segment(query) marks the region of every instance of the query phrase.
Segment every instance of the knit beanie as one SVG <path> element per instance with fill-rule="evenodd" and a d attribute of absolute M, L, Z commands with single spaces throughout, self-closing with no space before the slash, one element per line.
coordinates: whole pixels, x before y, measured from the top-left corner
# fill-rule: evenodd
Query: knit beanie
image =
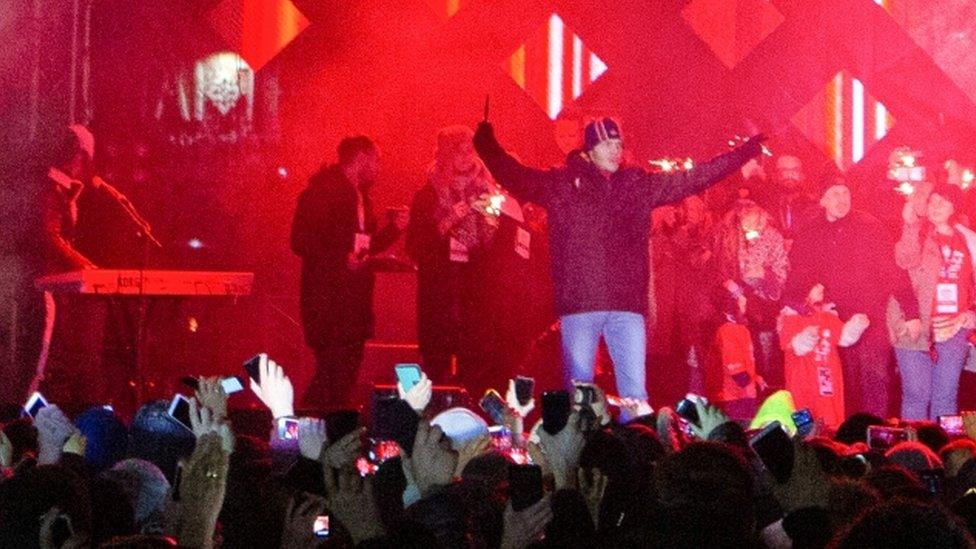
<path fill-rule="evenodd" d="M 584 131 L 584 149 L 588 151 L 592 150 L 599 143 L 613 139 L 622 139 L 622 136 L 619 125 L 614 119 L 608 117 L 604 117 L 593 120 L 586 125 Z"/>
<path fill-rule="evenodd" d="M 929 448 L 920 442 L 910 441 L 906 441 L 897 444 L 886 452 L 885 457 L 894 464 L 902 466 L 917 474 L 923 471 L 943 468 L 943 464 L 940 458 Z"/>
<path fill-rule="evenodd" d="M 157 511 L 162 509 L 170 486 L 163 472 L 155 465 L 145 460 L 130 458 L 117 463 L 111 471 L 107 472 L 106 476 L 121 483 L 133 502 L 136 522 L 142 524 Z"/>
<path fill-rule="evenodd" d="M 97 472 L 107 469 L 126 456 L 128 439 L 128 432 L 125 426 L 113 412 L 98 405 L 86 411 L 76 418 L 75 424 L 87 440 L 85 455 L 85 462 L 92 471 Z"/>

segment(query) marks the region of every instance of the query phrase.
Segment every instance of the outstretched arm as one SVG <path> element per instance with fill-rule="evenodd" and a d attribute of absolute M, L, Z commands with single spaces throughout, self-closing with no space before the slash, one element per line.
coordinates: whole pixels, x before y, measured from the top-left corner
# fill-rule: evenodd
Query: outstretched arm
<path fill-rule="evenodd" d="M 495 138 L 493 128 L 490 123 L 484 121 L 479 124 L 473 139 L 474 145 L 477 152 L 499 184 L 521 202 L 529 201 L 544 206 L 546 201 L 545 197 L 550 179 L 549 172 L 524 166 L 504 150 Z"/>
<path fill-rule="evenodd" d="M 738 148 L 704 163 L 696 164 L 692 169 L 668 174 L 650 174 L 645 197 L 650 203 L 650 208 L 679 201 L 688 196 L 699 193 L 725 178 L 751 159 L 762 154 L 762 143 L 765 139 L 764 135 L 760 134 L 755 136 Z"/>

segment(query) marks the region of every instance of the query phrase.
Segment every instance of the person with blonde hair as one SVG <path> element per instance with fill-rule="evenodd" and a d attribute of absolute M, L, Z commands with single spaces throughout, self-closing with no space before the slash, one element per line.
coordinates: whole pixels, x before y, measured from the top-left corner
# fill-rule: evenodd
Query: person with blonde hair
<path fill-rule="evenodd" d="M 475 300 L 478 285 L 475 280 L 486 249 L 494 237 L 498 226 L 498 212 L 490 208 L 489 197 L 499 193 L 496 185 L 472 146 L 473 131 L 464 125 L 444 127 L 438 132 L 435 157 L 428 171 L 427 183 L 414 195 L 407 234 L 407 250 L 418 266 L 417 312 L 418 342 L 425 370 L 431 378 L 443 382 L 452 378 L 457 364 L 467 360 Z"/>

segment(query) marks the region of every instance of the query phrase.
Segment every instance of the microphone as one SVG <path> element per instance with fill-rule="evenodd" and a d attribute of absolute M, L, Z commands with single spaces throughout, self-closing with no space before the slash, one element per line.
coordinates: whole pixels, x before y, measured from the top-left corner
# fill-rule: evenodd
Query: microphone
<path fill-rule="evenodd" d="M 112 185 L 100 177 L 96 175 L 92 177 L 91 183 L 93 188 L 100 189 L 119 201 L 128 204 L 128 198 Z"/>
<path fill-rule="evenodd" d="M 123 193 L 99 176 L 96 175 L 92 177 L 91 183 L 93 188 L 100 189 L 114 199 L 125 211 L 147 239 L 154 244 L 161 248 L 162 244 L 153 236 L 151 226 L 147 220 L 143 218 L 136 208 Z"/>

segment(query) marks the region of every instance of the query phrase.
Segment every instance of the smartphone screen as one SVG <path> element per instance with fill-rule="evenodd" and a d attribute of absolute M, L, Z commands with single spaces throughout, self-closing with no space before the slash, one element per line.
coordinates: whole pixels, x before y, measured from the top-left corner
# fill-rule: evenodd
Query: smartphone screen
<path fill-rule="evenodd" d="M 892 427 L 878 426 L 869 426 L 867 430 L 868 445 L 870 449 L 886 450 L 901 442 L 908 440 L 908 433 L 905 429 Z"/>
<path fill-rule="evenodd" d="M 278 418 L 276 426 L 277 428 L 277 435 L 280 440 L 294 440 L 298 438 L 298 427 L 299 423 L 298 419 L 290 418 Z"/>
<path fill-rule="evenodd" d="M 543 425 L 543 429 L 549 434 L 554 435 L 560 432 L 566 425 L 571 412 L 570 394 L 566 391 L 558 390 L 556 391 L 547 391 L 542 394 L 542 408 L 541 412 Z"/>
<path fill-rule="evenodd" d="M 36 418 L 37 412 L 44 407 L 48 406 L 48 402 L 46 400 L 39 392 L 34 392 L 24 405 L 24 411 L 33 418 Z"/>
<path fill-rule="evenodd" d="M 190 411 L 189 402 L 186 397 L 180 394 L 176 394 L 171 402 L 168 412 L 171 417 L 192 432 L 192 425 L 190 419 Z"/>
<path fill-rule="evenodd" d="M 789 436 L 777 420 L 768 425 L 758 434 L 750 440 L 750 445 L 765 466 L 779 483 L 785 483 L 791 475 L 793 466 L 794 452 L 793 444 Z"/>
<path fill-rule="evenodd" d="M 259 354 L 244 362 L 243 367 L 251 379 L 256 383 L 260 384 L 260 372 L 266 366 L 268 359 L 268 355 L 265 353 L 259 353 Z"/>
<path fill-rule="evenodd" d="M 532 398 L 535 382 L 534 378 L 522 376 L 517 376 L 515 380 L 515 387 L 516 399 L 521 406 L 526 406 Z"/>
<path fill-rule="evenodd" d="M 513 510 L 520 511 L 540 501 L 543 496 L 543 484 L 541 467 L 537 465 L 523 465 L 511 464 L 508 471 L 509 479 L 509 496 Z"/>
<path fill-rule="evenodd" d="M 962 415 L 943 415 L 939 417 L 939 425 L 950 435 L 960 435 L 964 434 L 964 427 Z"/>
<path fill-rule="evenodd" d="M 395 371 L 398 382 L 403 388 L 407 392 L 420 382 L 421 378 L 421 370 L 419 364 L 410 363 L 395 364 Z"/>
<path fill-rule="evenodd" d="M 244 388 L 240 379 L 236 376 L 229 376 L 221 379 L 220 383 L 223 390 L 226 395 L 230 395 L 242 391 Z"/>
<path fill-rule="evenodd" d="M 793 413 L 792 418 L 798 434 L 799 436 L 804 437 L 810 433 L 815 425 L 812 413 L 808 408 Z"/>
<path fill-rule="evenodd" d="M 330 533 L 329 520 L 329 515 L 320 515 L 315 518 L 313 525 L 313 532 L 316 537 L 324 538 L 329 537 Z"/>
<path fill-rule="evenodd" d="M 494 423 L 500 425 L 504 423 L 505 410 L 507 406 L 497 391 L 488 389 L 479 404 L 481 408 L 489 417 Z"/>

